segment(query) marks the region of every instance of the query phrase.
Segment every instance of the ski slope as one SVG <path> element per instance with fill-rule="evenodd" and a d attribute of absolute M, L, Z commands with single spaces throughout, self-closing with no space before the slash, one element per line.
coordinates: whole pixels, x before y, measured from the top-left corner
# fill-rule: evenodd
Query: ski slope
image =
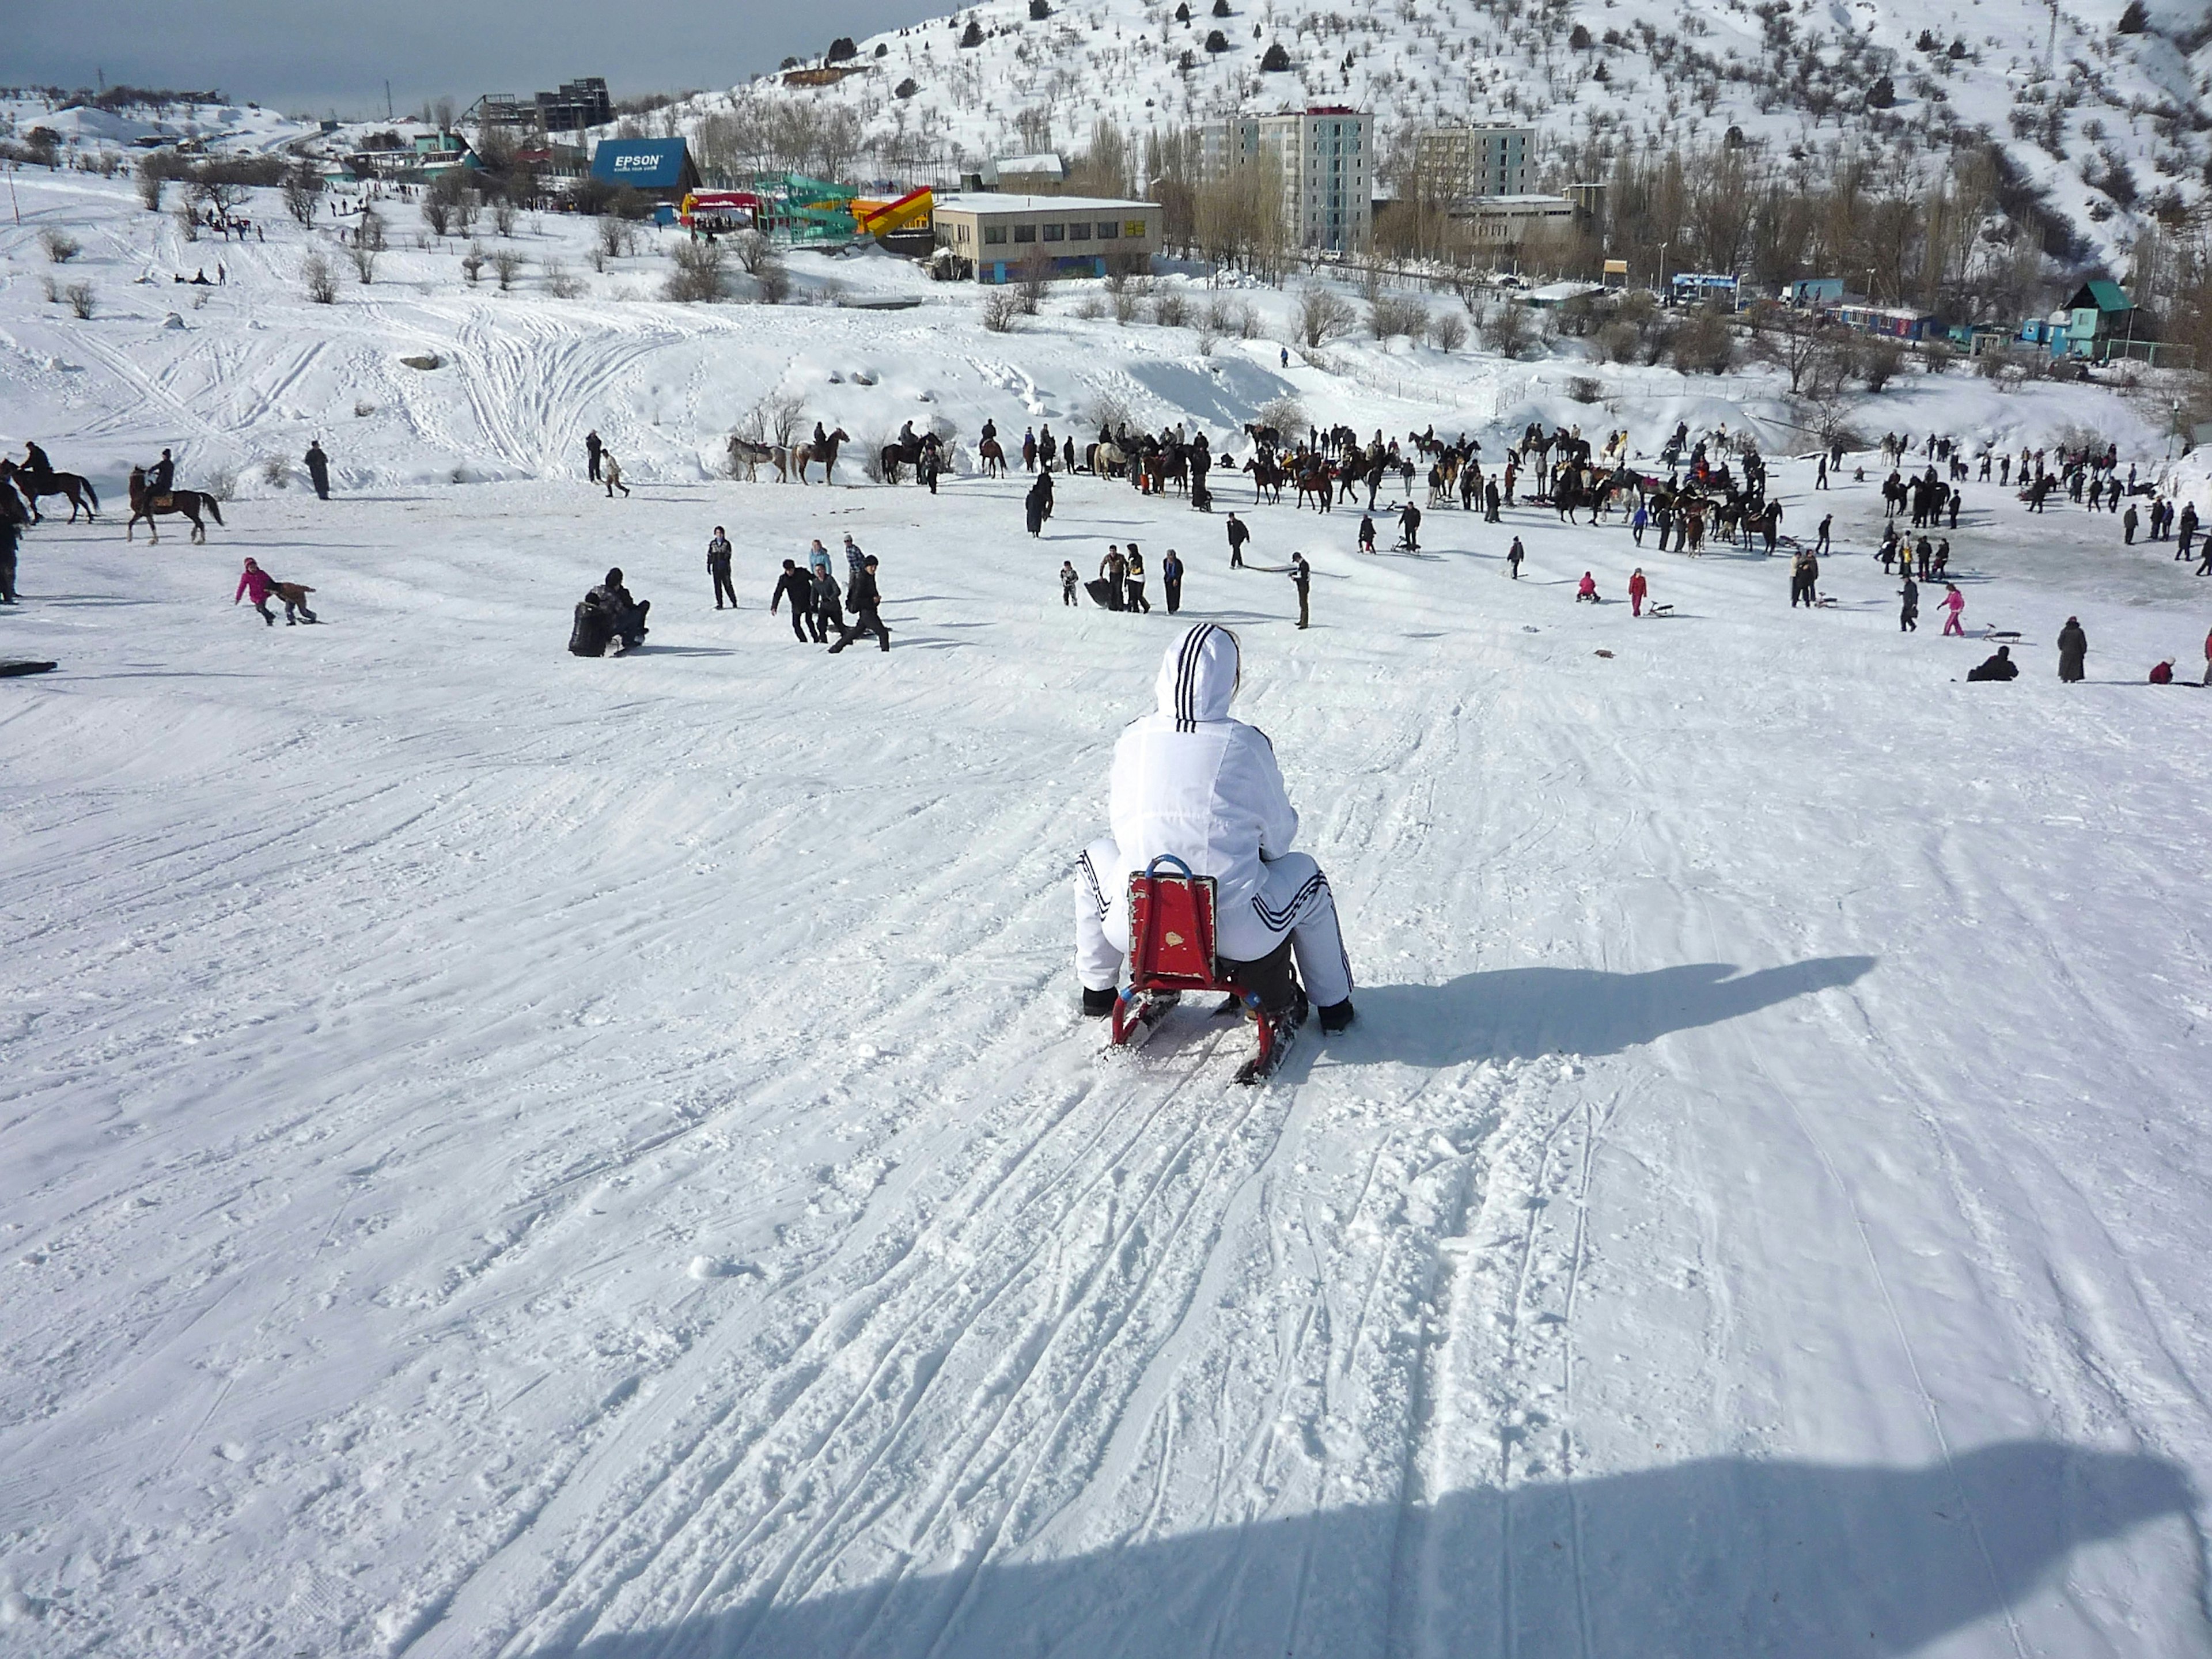
<path fill-rule="evenodd" d="M 20 260 L 2 289 L 10 419 L 100 484 L 161 445 L 244 478 L 205 547 L 59 523 L 32 532 L 0 651 L 63 664 L 0 695 L 0 1614 L 9 1653 L 499 1655 L 2200 1655 L 2209 1651 L 2201 1488 L 2212 1475 L 2203 1293 L 2206 697 L 2141 684 L 2160 655 L 2196 678 L 2212 583 L 2063 503 L 2042 518 L 1973 483 L 1954 546 L 1970 625 L 2024 629 L 2017 684 L 1960 684 L 1980 645 L 1897 631 L 1873 481 L 1814 495 L 1807 463 L 1776 465 L 1791 532 L 1836 513 L 1831 610 L 1790 611 L 1783 564 L 1725 550 L 1691 561 L 1521 507 L 1499 527 L 1431 512 L 1419 555 L 1357 556 L 1358 514 L 1252 508 L 1254 568 L 1228 570 L 1220 518 L 1077 477 L 1038 543 L 1020 532 L 1021 478 L 826 489 L 704 477 L 726 422 L 779 383 L 856 432 L 898 412 L 1069 423 L 1102 387 L 1224 425 L 1286 373 L 1264 341 L 1199 355 L 1172 331 L 1050 315 L 1006 337 L 975 330 L 964 294 L 896 313 L 465 295 L 421 252 L 328 310 L 296 301 L 274 246 L 179 331 L 130 309 L 79 325 L 41 305 Z M 1060 606 L 1054 572 L 1129 538 L 1189 561 L 1184 608 L 1243 639 L 1242 714 L 1269 732 L 1345 918 L 1361 1019 L 1255 1091 L 1226 1084 L 1242 1037 L 1186 1009 L 1132 1060 L 1073 1012 L 1069 867 L 1103 820 L 1108 756 L 1178 623 Z M 1286 374 L 1321 416 L 1491 432 L 1546 409 L 1547 366 L 1351 348 Z M 891 653 L 801 647 L 765 606 L 780 561 L 848 531 L 882 560 Z M 1868 425 L 2026 433 L 2098 411 L 2140 447 L 2119 399 L 1914 381 L 1869 408 Z M 647 649 L 605 662 L 564 653 L 568 605 L 615 561 L 654 610 Z M 1758 382 L 1686 387 L 1674 378 L 1613 386 L 1643 447 L 1684 410 L 1778 409 Z M 313 586 L 323 627 L 271 629 L 228 599 L 242 555 Z M 325 432 L 344 487 L 325 505 L 251 465 Z M 635 495 L 611 501 L 580 479 L 584 427 L 617 445 Z M 2090 684 L 2059 686 L 2050 640 L 2069 613 L 2089 629 Z M 742 609 L 711 609 L 702 550 L 730 526 Z M 1632 620 L 1619 596 L 1639 562 L 1672 617 Z M 1315 561 L 1314 628 L 1293 628 L 1292 548 Z M 393 366 L 426 343 L 458 354 L 429 375 Z"/>

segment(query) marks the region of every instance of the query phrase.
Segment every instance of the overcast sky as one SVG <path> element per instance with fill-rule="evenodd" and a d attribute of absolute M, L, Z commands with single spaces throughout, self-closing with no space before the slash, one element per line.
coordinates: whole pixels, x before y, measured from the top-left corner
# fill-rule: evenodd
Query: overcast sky
<path fill-rule="evenodd" d="M 7 8 L 5 74 L 9 79 L 73 88 L 106 81 L 193 90 L 218 87 L 235 100 L 315 114 L 382 114 L 386 77 L 401 114 L 430 99 L 450 95 L 464 106 L 485 90 L 527 94 L 580 76 L 604 75 L 617 98 L 649 91 L 727 87 L 790 56 L 817 56 L 840 33 L 856 37 L 947 10 L 941 0 L 844 0 L 832 7 L 669 0 L 653 5 L 563 0 L 379 0 L 352 6 L 317 0 L 65 0 L 61 3 Z"/>

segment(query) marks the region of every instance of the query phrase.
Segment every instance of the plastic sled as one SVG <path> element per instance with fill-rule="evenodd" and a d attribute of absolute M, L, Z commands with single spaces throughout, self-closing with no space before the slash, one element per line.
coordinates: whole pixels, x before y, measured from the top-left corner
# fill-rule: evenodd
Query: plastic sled
<path fill-rule="evenodd" d="M 1258 991 L 1224 973 L 1216 951 L 1216 882 L 1212 877 L 1196 877 L 1182 860 L 1164 854 L 1129 878 L 1128 904 L 1130 944 L 1127 984 L 1117 1000 L 1112 1018 L 1111 1043 L 1121 1047 L 1163 1017 L 1184 993 L 1226 993 L 1242 1005 L 1258 1033 L 1259 1052 L 1238 1071 L 1239 1082 L 1256 1081 L 1271 1074 L 1278 1060 L 1279 1036 L 1275 1022 L 1266 1017 Z"/>

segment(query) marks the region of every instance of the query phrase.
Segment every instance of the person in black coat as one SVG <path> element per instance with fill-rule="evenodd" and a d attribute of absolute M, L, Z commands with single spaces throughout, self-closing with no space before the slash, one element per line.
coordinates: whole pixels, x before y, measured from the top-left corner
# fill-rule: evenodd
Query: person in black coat
<path fill-rule="evenodd" d="M 2008 647 L 2000 646 L 1995 654 L 1968 672 L 1966 679 L 1970 682 L 2005 682 L 2016 678 L 2019 672 L 2018 665 L 2010 659 Z"/>
<path fill-rule="evenodd" d="M 887 653 L 890 647 L 890 635 L 878 613 L 880 599 L 877 585 L 878 561 L 874 555 L 866 556 L 861 572 L 847 585 L 846 603 L 856 619 L 851 627 L 840 629 L 841 638 L 830 647 L 830 653 L 836 654 L 862 634 L 872 633 L 879 639 L 881 650 Z"/>
<path fill-rule="evenodd" d="M 604 582 L 587 594 L 586 601 L 605 612 L 615 634 L 621 637 L 625 646 L 632 648 L 641 644 L 647 631 L 646 618 L 651 603 L 635 600 L 623 584 L 623 573 L 618 567 L 609 569 Z"/>
<path fill-rule="evenodd" d="M 824 565 L 812 571 L 813 603 L 809 614 L 809 626 L 814 643 L 826 643 L 829 629 L 842 630 L 843 601 L 840 586 L 830 570 Z"/>
<path fill-rule="evenodd" d="M 313 485 L 319 498 L 325 501 L 329 500 L 329 461 L 318 440 L 312 442 L 304 458 Z"/>
<path fill-rule="evenodd" d="M 707 550 L 707 567 L 714 586 L 716 610 L 723 609 L 726 594 L 730 609 L 737 609 L 738 603 L 731 579 L 732 549 L 723 526 L 717 525 Z M 790 568 L 791 561 L 786 561 L 787 570 Z"/>
<path fill-rule="evenodd" d="M 2058 675 L 2063 683 L 2079 683 L 2084 679 L 2087 642 L 2085 631 L 2075 617 L 2069 616 L 2057 638 L 2059 653 Z"/>
<path fill-rule="evenodd" d="M 1167 611 L 1171 616 L 1179 611 L 1185 567 L 1175 550 L 1170 548 L 1166 554 L 1159 568 Z"/>
<path fill-rule="evenodd" d="M 815 583 L 809 573 L 797 566 L 793 560 L 786 559 L 771 600 L 771 615 L 775 614 L 781 601 L 788 595 L 792 605 L 791 620 L 795 637 L 803 643 L 808 641 L 806 621 L 816 611 Z"/>
<path fill-rule="evenodd" d="M 1900 631 L 1917 631 L 1917 620 L 1919 606 L 1918 588 L 1908 568 L 1905 572 L 1903 586 L 1901 589 Z"/>

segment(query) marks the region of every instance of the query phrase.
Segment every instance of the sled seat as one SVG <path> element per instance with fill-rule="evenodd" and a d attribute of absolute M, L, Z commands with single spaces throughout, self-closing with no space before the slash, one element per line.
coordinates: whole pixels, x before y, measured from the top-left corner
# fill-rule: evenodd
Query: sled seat
<path fill-rule="evenodd" d="M 1227 965 L 1218 955 L 1216 945 L 1217 883 L 1213 878 L 1194 876 L 1186 863 L 1172 855 L 1161 855 L 1128 878 L 1128 982 L 1117 999 L 1113 1017 L 1112 1042 L 1123 1045 L 1140 1027 L 1158 1020 L 1183 992 L 1222 992 L 1237 999 L 1258 1029 L 1262 1069 L 1270 1058 L 1275 1037 L 1253 975 L 1243 970 L 1258 967 L 1281 972 L 1287 969 L 1288 939 L 1267 963 Z"/>

